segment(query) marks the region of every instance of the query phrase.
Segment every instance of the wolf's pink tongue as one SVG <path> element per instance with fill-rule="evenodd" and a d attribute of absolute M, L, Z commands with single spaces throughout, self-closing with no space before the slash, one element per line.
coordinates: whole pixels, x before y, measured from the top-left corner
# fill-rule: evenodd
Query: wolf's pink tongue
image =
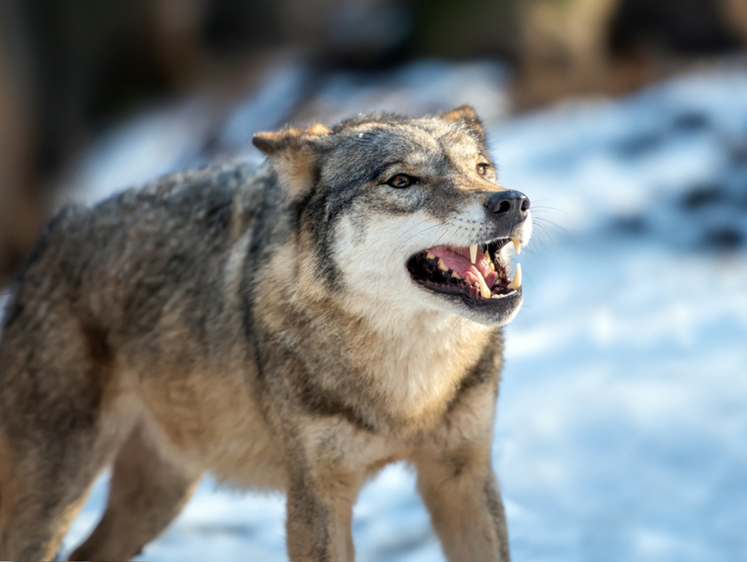
<path fill-rule="evenodd" d="M 478 246 L 476 263 L 474 265 L 469 261 L 469 248 L 457 248 L 445 246 L 438 246 L 428 250 L 429 252 L 442 259 L 448 268 L 458 273 L 464 279 L 469 279 L 476 282 L 479 275 L 483 278 L 488 288 L 492 288 L 495 283 L 497 276 L 495 272 L 490 267 L 488 258 Z"/>

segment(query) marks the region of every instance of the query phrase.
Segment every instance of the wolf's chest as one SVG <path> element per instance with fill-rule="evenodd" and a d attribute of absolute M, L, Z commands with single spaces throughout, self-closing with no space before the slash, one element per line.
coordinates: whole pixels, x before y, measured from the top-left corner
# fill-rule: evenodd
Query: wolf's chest
<path fill-rule="evenodd" d="M 419 425 L 439 417 L 452 401 L 462 382 L 477 365 L 491 339 L 491 331 L 479 328 L 440 333 L 426 332 L 387 342 L 380 346 L 372 346 L 360 353 L 366 358 L 360 363 L 366 372 L 366 378 L 372 382 L 374 396 L 382 397 L 380 406 L 392 417 Z"/>

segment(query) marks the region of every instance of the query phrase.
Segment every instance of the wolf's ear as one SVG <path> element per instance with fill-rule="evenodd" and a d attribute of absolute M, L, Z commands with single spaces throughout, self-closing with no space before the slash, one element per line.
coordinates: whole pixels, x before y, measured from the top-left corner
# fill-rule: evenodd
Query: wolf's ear
<path fill-rule="evenodd" d="M 475 110 L 471 105 L 465 104 L 447 112 L 439 115 L 440 118 L 448 121 L 455 122 L 463 121 L 468 122 L 472 122 L 477 121 L 479 124 L 479 118 Z"/>
<path fill-rule="evenodd" d="M 317 163 L 317 153 L 315 149 L 315 142 L 330 134 L 331 130 L 319 123 L 310 127 L 293 128 L 274 132 L 260 132 L 253 135 L 252 143 L 267 156 L 278 175 L 279 180 L 283 188 L 287 190 L 293 198 L 302 197 L 310 190 L 313 185 Z"/>
<path fill-rule="evenodd" d="M 455 123 L 462 123 L 481 130 L 483 129 L 482 123 L 479 118 L 474 108 L 470 105 L 465 104 L 447 112 L 439 115 L 438 117 L 444 120 Z"/>
<path fill-rule="evenodd" d="M 321 124 L 316 124 L 309 127 L 301 127 L 293 128 L 272 132 L 259 132 L 254 135 L 252 139 L 252 144 L 268 156 L 279 151 L 287 149 L 300 149 L 317 139 L 331 133 L 331 130 Z"/>
<path fill-rule="evenodd" d="M 447 112 L 437 116 L 441 119 L 459 125 L 465 126 L 472 130 L 483 143 L 486 140 L 483 125 L 478 116 L 474 108 L 470 105 L 465 104 Z"/>

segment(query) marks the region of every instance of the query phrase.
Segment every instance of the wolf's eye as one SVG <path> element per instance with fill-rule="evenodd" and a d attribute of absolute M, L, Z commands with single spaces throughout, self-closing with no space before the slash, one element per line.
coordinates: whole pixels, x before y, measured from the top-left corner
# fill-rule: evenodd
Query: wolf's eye
<path fill-rule="evenodd" d="M 476 167 L 477 172 L 481 175 L 485 175 L 489 166 L 489 164 L 485 163 L 478 163 Z"/>
<path fill-rule="evenodd" d="M 417 179 L 411 176 L 404 174 L 397 174 L 388 180 L 386 183 L 391 186 L 397 188 L 405 188 L 415 184 Z"/>

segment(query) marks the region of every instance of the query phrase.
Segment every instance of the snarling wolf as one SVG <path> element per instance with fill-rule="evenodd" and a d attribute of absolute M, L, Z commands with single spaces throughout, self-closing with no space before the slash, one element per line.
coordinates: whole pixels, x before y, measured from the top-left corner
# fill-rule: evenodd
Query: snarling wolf
<path fill-rule="evenodd" d="M 0 352 L 0 560 L 51 560 L 98 473 L 113 464 L 107 509 L 90 538 L 72 554 L 72 560 L 123 560 L 131 558 L 173 520 L 206 470 L 240 487 L 284 490 L 287 494 L 287 549 L 291 561 L 354 561 L 351 527 L 352 508 L 361 486 L 387 464 L 404 459 L 416 469 L 419 489 L 449 561 L 509 561 L 504 509 L 491 465 L 491 442 L 502 357 L 501 327 L 515 315 L 523 298 L 519 268 L 511 280 L 509 260 L 531 237 L 528 197 L 499 186 L 479 119 L 471 107 L 464 106 L 439 116 L 415 119 L 389 115 L 353 118 L 330 129 L 322 125 L 256 134 L 253 142 L 267 157 L 260 169 L 234 164 L 171 175 L 139 189 L 129 189 L 88 209 L 67 207 L 50 222 L 17 281 L 5 315 Z"/>

